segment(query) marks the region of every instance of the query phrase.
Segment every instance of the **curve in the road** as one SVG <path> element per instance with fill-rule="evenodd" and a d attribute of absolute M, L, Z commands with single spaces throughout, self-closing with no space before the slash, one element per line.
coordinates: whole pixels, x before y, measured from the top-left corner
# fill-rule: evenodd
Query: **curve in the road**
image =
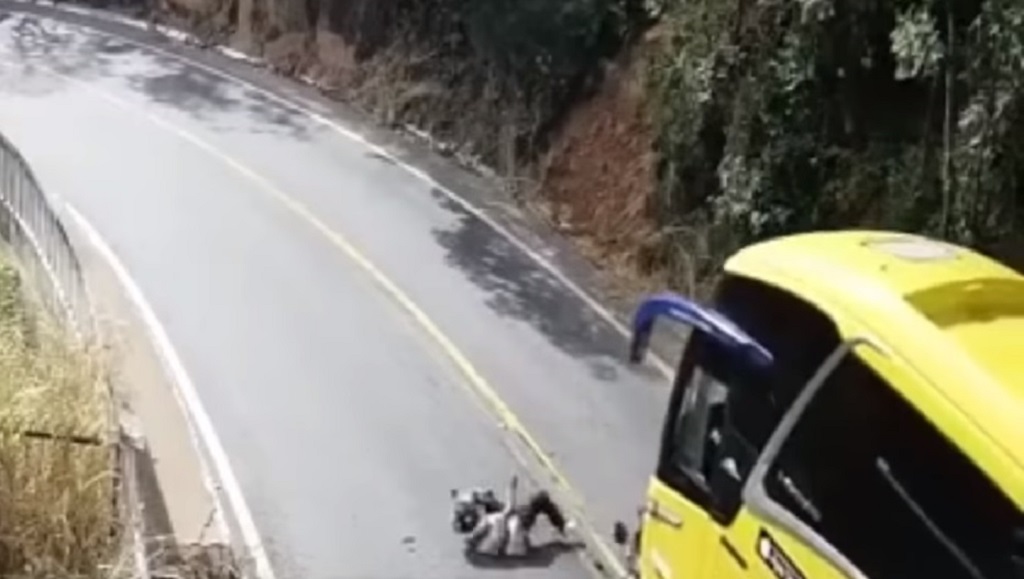
<path fill-rule="evenodd" d="M 213 403 L 218 424 L 238 433 L 277 423 L 282 441 L 261 438 L 255 449 L 243 447 L 237 434 L 226 444 L 243 471 L 241 484 L 263 504 L 303 514 L 303 529 L 275 533 L 278 553 L 322 561 L 313 576 L 340 564 L 311 533 L 325 528 L 306 498 L 315 498 L 344 512 L 351 511 L 318 482 L 299 483 L 273 476 L 274 464 L 292 464 L 315 471 L 372 500 L 374 493 L 348 479 L 355 475 L 288 456 L 289 443 L 303 443 L 301 431 L 374 438 L 372 455 L 349 447 L 347 453 L 392 476 L 430 475 L 440 480 L 460 475 L 467 462 L 483 470 L 494 450 L 449 447 L 442 455 L 417 437 L 417 452 L 434 453 L 446 472 L 379 462 L 412 441 L 381 422 L 363 423 L 364 429 L 331 424 L 323 403 L 340 400 L 387 419 L 387 397 L 331 385 L 333 374 L 364 371 L 354 360 L 339 360 L 327 345 L 347 337 L 327 328 L 362 317 L 347 305 L 331 305 L 331 291 L 365 309 L 381 308 L 344 270 L 354 264 L 376 282 L 433 343 L 419 348 L 442 352 L 462 379 L 517 435 L 558 480 L 584 482 L 581 494 L 612 516 L 627 516 L 623 507 L 636 501 L 647 461 L 653 447 L 661 398 L 615 363 L 598 330 L 577 310 L 588 303 L 566 299 L 551 285 L 536 285 L 532 291 L 508 285 L 517 282 L 490 271 L 496 259 L 514 275 L 536 283 L 539 274 L 513 252 L 524 253 L 514 242 L 507 250 L 491 234 L 460 221 L 465 239 L 451 238 L 449 209 L 431 198 L 438 188 L 409 182 L 374 164 L 301 126 L 302 137 L 261 136 L 276 129 L 265 102 L 236 88 L 222 89 L 231 95 L 210 93 L 210 80 L 155 60 L 139 46 L 35 23 L 8 37 L 7 62 L 21 93 L 1 96 L 0 118 L 19 132 L 50 180 L 106 233 L 155 303 L 178 343 L 192 348 L 190 366 L 198 368 L 197 389 Z M 379 356 L 377 374 L 390 375 L 403 396 L 426 407 L 447 400 L 433 411 L 402 413 L 415 432 L 443 437 L 441 423 L 450 422 L 476 438 L 487 438 L 458 415 L 467 411 L 429 386 L 444 376 L 416 361 L 414 371 L 386 368 L 405 346 L 397 327 L 379 335 L 382 344 L 350 344 L 352 355 Z M 126 118 L 94 107 L 85 94 L 141 116 L 218 162 L 201 159 Z M 257 278 L 266 261 L 277 264 L 282 279 L 267 280 L 259 298 L 230 297 L 229 286 Z M 273 377 L 286 368 L 307 378 L 304 400 L 280 399 Z M 229 386 L 245 381 L 268 402 L 249 401 L 256 409 L 243 413 L 241 395 Z M 238 317 L 258 313 L 271 318 L 282 335 L 262 338 L 259 326 Z M 33 93 L 42 70 L 62 78 L 60 88 Z M 195 230 L 178 251 L 159 247 L 187 227 Z M 317 241 L 277 215 L 282 208 L 317 235 Z M 181 163 L 184 174 L 177 176 L 153 163 L 159 157 Z M 325 242 L 348 257 L 342 266 L 317 246 Z M 391 486 L 409 495 L 390 499 L 401 503 L 424 491 L 403 484 Z M 541 300 L 525 318 L 522 303 L 508 303 L 509 298 Z M 205 117 L 187 109 L 212 103 L 221 108 Z M 165 180 L 120 166 L 118 161 L 147 167 Z M 276 202 L 277 210 L 250 196 L 257 189 Z M 204 315 L 214 330 L 180 320 Z M 289 526 L 263 515 L 260 528 Z M 561 454 L 559 468 L 537 440 Z M 216 305 L 197 303 L 201 286 Z M 348 184 L 342 193 L 322 186 L 335 181 Z M 103 150 L 118 146 L 116 137 L 133 145 L 123 151 Z M 302 201 L 283 190 L 304 190 Z M 428 529 L 434 516 L 417 521 Z M 132 196 L 115 188 L 131 185 Z M 312 316 L 311 304 L 326 310 Z M 298 340 L 305 349 L 280 340 Z M 481 301 L 480 286 L 491 294 Z M 249 118 L 262 106 L 261 118 Z"/>
<path fill-rule="evenodd" d="M 266 97 L 274 102 L 297 112 L 367 149 L 373 154 L 401 168 L 443 194 L 454 203 L 484 223 L 548 273 L 625 338 L 630 338 L 631 332 L 614 314 L 589 292 L 544 256 L 470 201 L 438 181 L 422 169 L 401 159 L 360 133 L 344 126 L 326 116 L 295 100 L 284 97 L 236 75 L 149 43 L 136 41 L 119 35 L 91 29 L 91 33 L 117 40 L 144 50 L 148 50 L 245 87 Z M 142 29 L 148 28 L 145 23 L 125 17 L 105 14 L 101 11 L 78 7 L 68 6 L 58 8 L 78 15 Z M 671 378 L 674 374 L 671 366 L 655 352 L 651 352 L 647 359 L 664 377 Z M 225 48 L 219 52 L 228 58 L 258 66 L 266 65 L 259 60 L 232 49 Z M 157 28 L 167 39 L 195 41 L 190 35 L 158 24 Z M 11 2 L 31 5 L 32 0 L 7 0 Z"/>
<path fill-rule="evenodd" d="M 585 513 L 585 501 L 517 415 L 456 345 L 412 299 L 407 295 L 379 268 L 341 234 L 325 224 L 311 210 L 255 171 L 199 137 L 165 120 L 115 96 L 53 70 L 42 68 L 47 73 L 79 86 L 124 111 L 141 116 L 166 131 L 188 142 L 227 165 L 273 198 L 320 234 L 364 272 L 419 325 L 426 335 L 432 339 L 462 373 L 473 394 L 479 397 L 500 422 L 500 426 L 510 432 L 522 442 L 550 479 L 558 485 L 561 495 L 571 500 L 574 515 L 592 547 L 598 550 L 601 563 L 610 566 L 616 577 L 625 576 L 625 570 L 608 544 L 595 531 Z M 251 533 L 248 539 L 253 551 L 258 554 L 258 561 L 262 560 L 262 548 L 258 545 L 255 533 Z M 87 223 L 73 207 L 69 205 L 71 214 L 79 216 L 79 223 Z M 178 380 L 184 379 L 184 373 L 175 373 Z M 264 577 L 270 567 L 264 564 Z M 241 503 L 236 500 L 235 508 L 241 508 Z M 15 66 L 9 63 L 0 63 L 0 66 Z M 222 476 L 231 476 L 222 469 Z"/>
<path fill-rule="evenodd" d="M 231 506 L 230 510 L 241 533 L 246 554 L 251 560 L 251 569 L 257 579 L 277 579 L 267 555 L 254 519 L 223 446 L 193 382 L 157 315 L 139 287 L 119 258 L 106 241 L 85 217 L 67 202 L 65 208 L 75 225 L 109 265 L 141 318 L 171 378 L 180 404 L 186 409 L 185 415 L 194 444 L 210 456 L 216 479 L 215 483 L 221 489 L 213 488 L 214 500 L 220 503 L 219 491 L 223 492 Z M 218 506 L 220 511 L 218 524 L 226 525 L 222 517 L 224 506 Z"/>

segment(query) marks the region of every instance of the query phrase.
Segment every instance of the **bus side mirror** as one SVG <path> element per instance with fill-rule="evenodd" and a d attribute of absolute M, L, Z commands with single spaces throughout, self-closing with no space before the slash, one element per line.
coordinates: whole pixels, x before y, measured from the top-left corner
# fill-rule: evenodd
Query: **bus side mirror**
<path fill-rule="evenodd" d="M 749 362 L 762 367 L 769 366 L 773 361 L 771 353 L 724 315 L 711 308 L 703 306 L 671 292 L 666 292 L 648 298 L 641 303 L 634 315 L 629 357 L 631 363 L 640 363 L 648 349 L 655 322 L 662 317 L 692 328 L 693 332 L 701 332 L 724 347 L 740 354 Z"/>

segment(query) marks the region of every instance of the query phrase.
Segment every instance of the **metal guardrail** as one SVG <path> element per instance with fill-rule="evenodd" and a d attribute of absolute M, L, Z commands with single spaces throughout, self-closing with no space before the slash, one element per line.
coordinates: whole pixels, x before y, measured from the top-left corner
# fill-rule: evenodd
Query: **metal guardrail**
<path fill-rule="evenodd" d="M 40 186 L 28 163 L 17 149 L 7 138 L 0 134 L 0 242 L 8 246 L 27 286 L 37 295 L 41 305 L 56 321 L 73 333 L 84 346 L 97 335 L 97 324 L 78 256 L 62 223 Z M 111 430 L 105 440 L 69 441 L 75 444 L 106 445 L 110 448 L 112 469 L 114 473 L 114 508 L 117 513 L 125 544 L 135 555 L 136 577 L 149 578 L 149 572 L 142 537 L 142 512 L 136 477 L 136 447 L 117 416 L 116 405 L 110 404 Z"/>
<path fill-rule="evenodd" d="M 91 333 L 94 326 L 90 301 L 86 291 L 79 261 L 63 226 L 45 195 L 27 162 L 8 139 L 0 134 L 0 236 L 10 247 L 26 280 L 38 294 L 45 309 L 79 337 Z"/>

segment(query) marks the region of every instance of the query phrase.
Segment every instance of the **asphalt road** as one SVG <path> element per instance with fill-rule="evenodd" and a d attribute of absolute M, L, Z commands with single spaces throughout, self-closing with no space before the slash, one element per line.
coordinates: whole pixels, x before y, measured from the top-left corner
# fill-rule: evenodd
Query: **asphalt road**
<path fill-rule="evenodd" d="M 588 519 L 603 531 L 617 518 L 631 518 L 651 468 L 666 389 L 624 365 L 625 340 L 512 244 L 423 181 L 351 139 L 243 85 L 142 47 L 53 20 L 16 14 L 0 21 L 0 129 L 23 151 L 48 193 L 75 206 L 113 247 L 154 308 L 184 362 L 224 444 L 279 578 L 580 577 L 587 575 L 578 559 L 568 554 L 529 568 L 485 571 L 468 567 L 448 526 L 448 489 L 471 484 L 497 486 L 523 467 L 508 449 L 516 438 L 501 430 L 451 357 L 452 350 L 432 337 L 340 247 L 330 231 L 344 236 L 423 311 L 507 405 L 585 500 Z M 329 233 L 294 210 L 300 203 Z"/>

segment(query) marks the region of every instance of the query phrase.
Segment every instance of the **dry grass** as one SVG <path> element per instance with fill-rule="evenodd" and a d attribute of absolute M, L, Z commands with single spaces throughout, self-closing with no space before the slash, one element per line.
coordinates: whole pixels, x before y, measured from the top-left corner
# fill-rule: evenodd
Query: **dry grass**
<path fill-rule="evenodd" d="M 53 325 L 31 319 L 23 299 L 19 275 L 13 267 L 0 260 L 0 577 L 111 577 L 111 566 L 119 557 L 110 436 L 111 414 L 104 364 L 86 348 L 79 347 Z"/>

